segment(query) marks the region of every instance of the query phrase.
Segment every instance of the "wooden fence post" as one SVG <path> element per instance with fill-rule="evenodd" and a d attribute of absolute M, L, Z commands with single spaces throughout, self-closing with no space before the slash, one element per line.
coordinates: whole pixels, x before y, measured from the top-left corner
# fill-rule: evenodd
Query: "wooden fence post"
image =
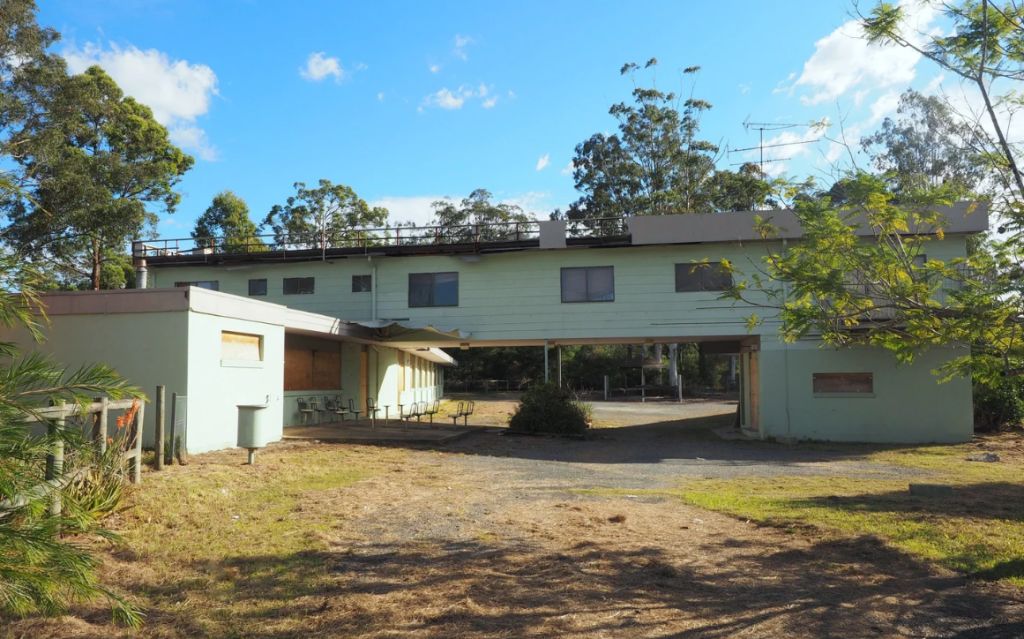
<path fill-rule="evenodd" d="M 176 392 L 171 395 L 171 412 L 169 434 L 170 450 L 166 460 L 167 464 L 173 464 L 176 450 L 176 432 L 177 410 L 177 394 Z"/>
<path fill-rule="evenodd" d="M 105 453 L 107 449 L 108 427 L 109 410 L 108 408 L 109 398 L 105 396 L 100 398 L 101 409 L 99 419 L 99 429 L 97 438 L 100 452 Z"/>
<path fill-rule="evenodd" d="M 166 409 L 165 402 L 165 395 L 166 387 L 162 385 L 158 385 L 156 389 L 156 419 L 155 438 L 154 442 L 155 446 L 155 466 L 156 470 L 162 470 L 164 466 L 165 416 Z"/>
<path fill-rule="evenodd" d="M 142 450 L 145 400 L 140 400 L 139 408 L 135 416 L 135 439 L 133 443 L 134 455 L 131 468 L 132 472 L 131 479 L 132 483 L 137 484 L 141 484 Z"/>

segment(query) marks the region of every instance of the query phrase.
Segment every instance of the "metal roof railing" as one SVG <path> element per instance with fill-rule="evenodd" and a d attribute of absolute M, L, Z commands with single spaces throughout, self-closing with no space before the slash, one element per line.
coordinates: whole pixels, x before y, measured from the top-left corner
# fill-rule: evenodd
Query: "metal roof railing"
<path fill-rule="evenodd" d="M 280 234 L 268 234 L 242 238 L 221 237 L 181 238 L 140 240 L 133 242 L 133 257 L 137 259 L 167 257 L 199 257 L 224 255 L 257 257 L 268 252 L 312 254 L 340 250 L 363 251 L 395 247 L 476 246 L 488 244 L 534 243 L 540 240 L 540 221 L 531 220 L 449 226 L 401 226 L 365 229 L 340 229 L 288 235 Z M 567 234 L 571 237 L 611 237 L 625 234 L 625 223 L 623 218 L 609 218 L 579 222 L 569 222 Z"/>

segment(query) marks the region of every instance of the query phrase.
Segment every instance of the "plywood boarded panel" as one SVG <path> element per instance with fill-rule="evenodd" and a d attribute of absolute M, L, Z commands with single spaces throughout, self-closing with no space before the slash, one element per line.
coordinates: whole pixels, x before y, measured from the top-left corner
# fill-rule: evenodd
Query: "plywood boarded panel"
<path fill-rule="evenodd" d="M 322 390 L 336 390 L 341 388 L 341 355 L 340 350 L 315 350 L 312 356 L 312 384 L 311 389 Z"/>
<path fill-rule="evenodd" d="M 258 361 L 262 361 L 262 335 L 221 331 L 221 343 L 222 349 L 221 358 L 225 360 Z"/>
<path fill-rule="evenodd" d="M 285 365 L 284 386 L 285 390 L 307 390 L 313 388 L 313 350 L 291 346 L 286 346 L 285 353 Z"/>
<path fill-rule="evenodd" d="M 869 394 L 873 392 L 873 373 L 813 373 L 813 393 Z"/>

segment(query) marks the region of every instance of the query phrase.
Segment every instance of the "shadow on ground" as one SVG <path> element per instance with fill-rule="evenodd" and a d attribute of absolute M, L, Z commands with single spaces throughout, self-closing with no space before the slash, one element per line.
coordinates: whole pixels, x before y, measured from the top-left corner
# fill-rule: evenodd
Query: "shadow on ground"
<path fill-rule="evenodd" d="M 468 543 L 365 544 L 326 552 L 240 558 L 195 567 L 199 572 L 234 581 L 231 588 L 195 591 L 195 581 L 168 581 L 162 586 L 139 584 L 138 590 L 157 605 L 146 627 L 157 636 L 204 636 L 213 632 L 269 639 L 314 636 L 520 637 L 605 636 L 628 637 L 736 637 L 914 636 L 1000 639 L 1024 636 L 1024 603 L 991 596 L 984 588 L 957 577 L 940 577 L 915 561 L 868 538 L 826 543 L 765 553 L 763 545 L 733 541 L 703 546 L 707 564 L 697 566 L 679 561 L 655 548 L 610 551 L 586 541 L 559 553 L 527 546 Z M 183 614 L 165 613 L 195 594 L 210 600 L 215 616 L 204 610 Z"/>

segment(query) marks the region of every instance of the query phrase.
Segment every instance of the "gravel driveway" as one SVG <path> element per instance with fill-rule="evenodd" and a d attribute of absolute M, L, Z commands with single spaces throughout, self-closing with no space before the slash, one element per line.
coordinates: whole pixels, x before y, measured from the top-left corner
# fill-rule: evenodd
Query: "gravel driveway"
<path fill-rule="evenodd" d="M 362 505 L 345 521 L 339 570 L 357 573 L 363 588 L 373 591 L 399 579 L 410 589 L 386 594 L 395 609 L 411 606 L 411 611 L 391 614 L 389 632 L 365 636 L 486 637 L 902 637 L 992 638 L 1024 637 L 1024 602 L 1018 590 L 966 579 L 893 550 L 868 537 L 839 539 L 812 530 L 786 531 L 741 521 L 665 498 L 627 494 L 629 489 L 671 487 L 682 478 L 786 474 L 915 477 L 919 471 L 865 461 L 850 447 L 827 449 L 720 440 L 709 433 L 708 420 L 728 425 L 734 404 L 683 406 L 599 406 L 604 416 L 620 412 L 639 425 L 597 431 L 593 440 L 577 441 L 478 433 L 440 450 L 413 450 L 400 472 L 380 476 L 361 485 Z M 598 495 L 579 491 L 596 488 L 626 489 L 624 494 Z"/>

